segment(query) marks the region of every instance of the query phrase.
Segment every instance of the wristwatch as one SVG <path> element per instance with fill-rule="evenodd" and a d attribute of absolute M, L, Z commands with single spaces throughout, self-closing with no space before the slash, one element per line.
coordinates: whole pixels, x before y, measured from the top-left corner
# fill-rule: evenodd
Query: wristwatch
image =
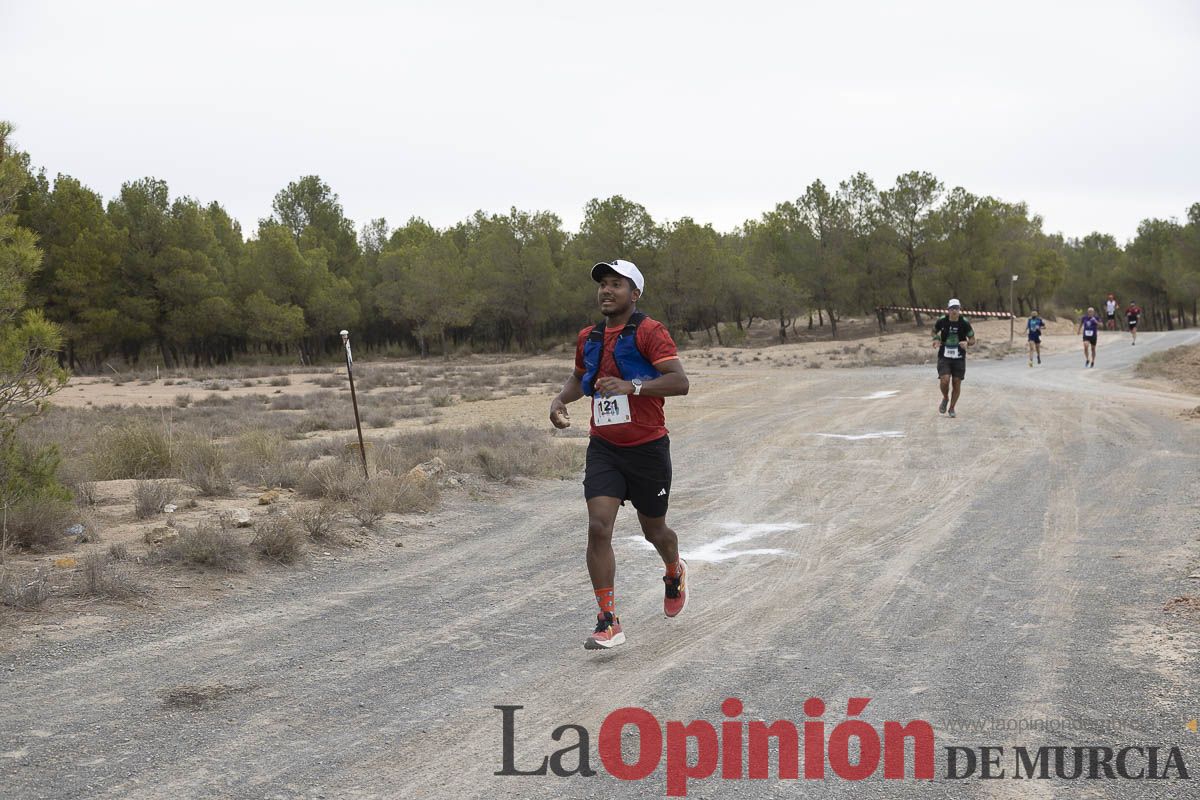
<path fill-rule="evenodd" d="M 642 378 L 636 378 L 631 381 L 634 388 L 633 395 L 640 395 L 642 389 L 643 383 Z"/>

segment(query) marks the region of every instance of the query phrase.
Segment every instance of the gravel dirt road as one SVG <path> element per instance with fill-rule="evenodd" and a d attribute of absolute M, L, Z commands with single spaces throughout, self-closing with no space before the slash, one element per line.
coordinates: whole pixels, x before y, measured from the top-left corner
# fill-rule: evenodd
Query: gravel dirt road
<path fill-rule="evenodd" d="M 0 655 L 0 798 L 529 798 L 662 797 L 663 768 L 642 782 L 617 781 L 602 769 L 595 744 L 604 717 L 621 706 L 642 706 L 661 720 L 720 720 L 726 696 L 744 701 L 743 719 L 804 721 L 804 699 L 824 698 L 828 730 L 844 719 L 848 697 L 871 697 L 867 721 L 928 719 L 938 738 L 936 781 L 791 781 L 692 781 L 690 797 L 1184 797 L 1195 782 L 946 780 L 944 746 L 1178 744 L 1194 779 L 1200 776 L 1200 736 L 1184 728 L 1200 711 L 1200 614 L 1163 611 L 1173 597 L 1200 594 L 1200 483 L 1200 423 L 1182 418 L 1200 399 L 1129 385 L 1136 356 L 1200 338 L 1187 332 L 1105 338 L 1092 371 L 1073 350 L 1030 370 L 1023 358 L 969 363 L 957 420 L 939 416 L 933 367 L 801 370 L 742 367 L 697 370 L 690 397 L 667 403 L 676 471 L 670 518 L 692 567 L 693 598 L 685 615 L 670 621 L 661 616 L 661 567 L 626 509 L 617 522 L 618 604 L 630 642 L 616 651 L 596 654 L 581 648 L 595 615 L 583 561 L 585 518 L 581 487 L 574 481 L 529 484 L 486 503 L 458 498 L 387 554 L 322 563 L 206 608 L 146 614 L 71 638 L 33 642 Z M 517 705 L 515 763 L 526 770 L 560 746 L 549 735 L 559 724 L 578 723 L 591 733 L 591 777 L 501 777 L 501 715 L 495 705 Z M 1044 720 L 1067 731 L 1003 730 L 1007 720 Z"/>

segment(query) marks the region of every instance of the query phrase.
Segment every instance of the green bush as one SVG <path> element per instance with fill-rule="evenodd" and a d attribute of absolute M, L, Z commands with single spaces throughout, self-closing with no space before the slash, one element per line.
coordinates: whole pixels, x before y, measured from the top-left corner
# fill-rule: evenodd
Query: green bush
<path fill-rule="evenodd" d="M 57 471 L 61 460 L 56 447 L 34 445 L 20 439 L 11 427 L 0 431 L 0 550 L 13 545 L 37 551 L 52 549 L 77 517 L 71 493 L 57 480 Z"/>

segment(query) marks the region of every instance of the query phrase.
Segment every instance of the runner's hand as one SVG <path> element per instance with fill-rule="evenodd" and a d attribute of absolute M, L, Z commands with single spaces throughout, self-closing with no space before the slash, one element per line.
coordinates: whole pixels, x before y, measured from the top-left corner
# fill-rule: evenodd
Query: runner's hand
<path fill-rule="evenodd" d="M 556 396 L 552 401 L 550 409 L 550 422 L 557 428 L 564 429 L 570 426 L 570 418 L 565 404 Z"/>
<path fill-rule="evenodd" d="M 628 395 L 633 393 L 633 386 L 631 382 L 618 378 L 610 376 L 598 378 L 595 382 L 595 391 L 605 396 Z"/>

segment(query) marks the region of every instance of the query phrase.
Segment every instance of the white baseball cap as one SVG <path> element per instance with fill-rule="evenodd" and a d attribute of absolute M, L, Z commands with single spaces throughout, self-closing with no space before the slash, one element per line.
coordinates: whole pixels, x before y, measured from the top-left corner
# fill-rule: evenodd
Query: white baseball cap
<path fill-rule="evenodd" d="M 948 301 L 947 308 L 960 307 L 961 309 L 961 303 L 957 298 L 953 298 Z"/>
<path fill-rule="evenodd" d="M 610 262 L 600 262 L 594 265 L 591 271 L 591 275 L 594 281 L 599 282 L 607 272 L 613 272 L 631 280 L 640 293 L 644 295 L 644 277 L 635 264 L 626 260 L 617 259 Z"/>

